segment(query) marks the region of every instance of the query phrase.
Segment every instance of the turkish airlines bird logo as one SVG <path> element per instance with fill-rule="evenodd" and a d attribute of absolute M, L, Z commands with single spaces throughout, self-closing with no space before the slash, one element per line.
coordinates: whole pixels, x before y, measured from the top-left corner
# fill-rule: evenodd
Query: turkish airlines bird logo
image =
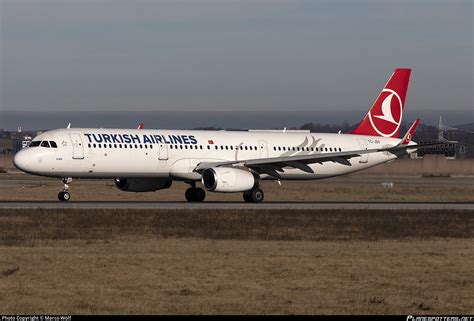
<path fill-rule="evenodd" d="M 373 107 L 369 112 L 369 119 L 372 126 L 375 131 L 382 136 L 389 137 L 396 133 L 400 126 L 402 118 L 402 103 L 398 94 L 393 90 L 385 88 L 379 96 Z"/>

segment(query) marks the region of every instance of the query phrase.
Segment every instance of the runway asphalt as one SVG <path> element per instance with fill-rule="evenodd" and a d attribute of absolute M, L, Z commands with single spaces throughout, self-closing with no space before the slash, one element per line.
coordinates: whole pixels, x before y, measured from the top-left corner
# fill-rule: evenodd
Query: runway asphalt
<path fill-rule="evenodd" d="M 78 209 L 146 209 L 169 210 L 194 210 L 198 209 L 215 210 L 275 210 L 279 209 L 290 210 L 313 210 L 336 209 L 355 210 L 353 209 L 393 210 L 402 209 L 406 210 L 415 209 L 461 209 L 474 210 L 474 202 L 265 202 L 258 204 L 252 204 L 241 202 L 205 202 L 199 203 L 177 202 L 155 202 L 101 201 L 70 202 L 48 201 L 39 202 L 35 201 L 24 202 L 10 201 L 2 201 L 0 204 L 0 209 L 35 209 L 39 208 L 50 209 L 66 209 L 71 208 Z"/>

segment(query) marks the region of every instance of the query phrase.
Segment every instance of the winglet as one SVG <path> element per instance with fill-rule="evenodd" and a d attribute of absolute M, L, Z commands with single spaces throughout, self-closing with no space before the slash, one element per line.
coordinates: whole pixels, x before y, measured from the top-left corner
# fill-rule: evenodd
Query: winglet
<path fill-rule="evenodd" d="M 409 144 L 413 136 L 420 121 L 420 119 L 416 119 L 407 132 L 403 137 L 400 144 L 399 144 L 400 146 L 404 146 Z"/>
<path fill-rule="evenodd" d="M 144 129 L 144 123 L 141 123 L 139 124 L 137 129 Z"/>

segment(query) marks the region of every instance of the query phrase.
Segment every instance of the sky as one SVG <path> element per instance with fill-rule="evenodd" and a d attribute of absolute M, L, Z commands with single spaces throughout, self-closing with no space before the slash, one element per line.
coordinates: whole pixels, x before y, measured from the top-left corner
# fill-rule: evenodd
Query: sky
<path fill-rule="evenodd" d="M 210 1 L 94 0 L 0 0 L 0 111 L 176 111 L 295 111 L 322 110 L 366 112 L 394 69 L 398 67 L 409 67 L 413 69 L 406 105 L 413 110 L 453 111 L 470 111 L 474 122 L 473 91 L 473 5 L 471 0 L 382 1 L 257 0 L 243 1 L 214 0 Z"/>

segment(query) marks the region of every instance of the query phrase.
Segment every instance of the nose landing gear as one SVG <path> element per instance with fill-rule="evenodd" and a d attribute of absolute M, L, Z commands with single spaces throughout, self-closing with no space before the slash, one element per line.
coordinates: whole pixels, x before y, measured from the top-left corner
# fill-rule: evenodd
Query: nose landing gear
<path fill-rule="evenodd" d="M 68 192 L 69 188 L 69 184 L 72 182 L 72 178 L 64 178 L 62 179 L 63 187 L 63 191 L 58 194 L 58 199 L 61 201 L 69 201 L 70 197 L 70 193 Z"/>

